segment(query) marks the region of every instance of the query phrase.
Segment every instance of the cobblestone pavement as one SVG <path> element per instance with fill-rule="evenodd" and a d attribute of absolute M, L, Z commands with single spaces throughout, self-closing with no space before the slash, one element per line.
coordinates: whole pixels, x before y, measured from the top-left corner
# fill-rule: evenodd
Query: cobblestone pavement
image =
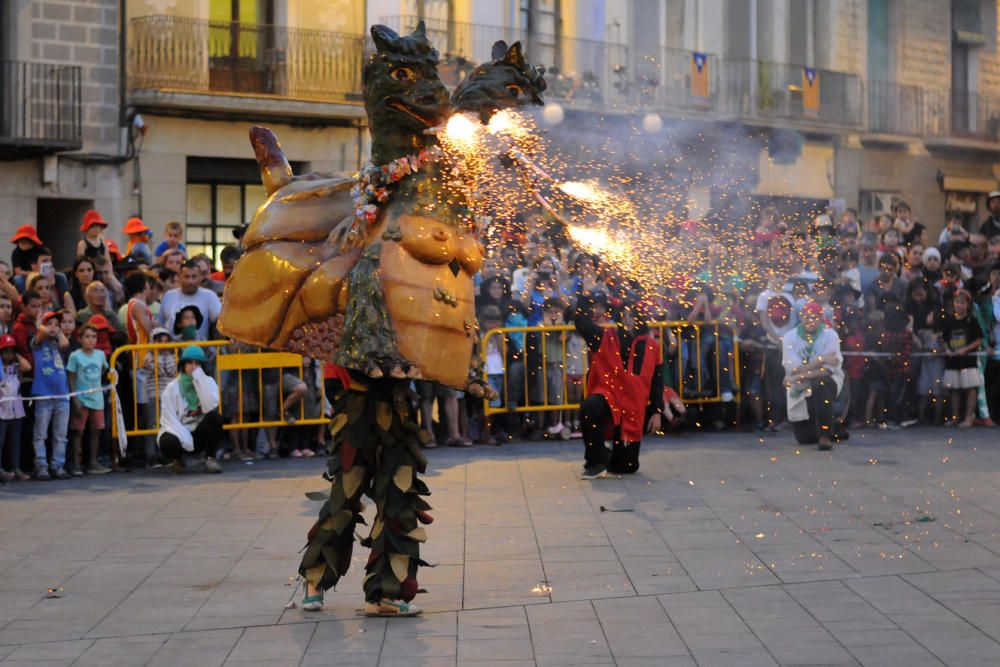
<path fill-rule="evenodd" d="M 429 486 L 436 511 L 424 557 L 438 567 L 421 571 L 423 618 L 386 620 L 360 618 L 360 571 L 367 553 L 359 548 L 352 572 L 317 615 L 284 606 L 301 595 L 292 587 L 298 554 L 317 507 L 302 494 L 323 486 L 319 459 L 228 465 L 223 476 L 130 473 L 70 482 L 14 484 L 0 489 L 0 665 L 456 665 L 602 664 L 710 667 L 720 665 L 998 665 L 1000 655 L 1000 431 L 862 431 L 832 454 L 796 446 L 790 435 L 700 434 L 647 442 L 637 476 L 582 482 L 577 477 L 582 451 L 580 443 L 535 443 L 430 452 Z M 47 588 L 61 589 L 62 598 L 46 598 Z"/>

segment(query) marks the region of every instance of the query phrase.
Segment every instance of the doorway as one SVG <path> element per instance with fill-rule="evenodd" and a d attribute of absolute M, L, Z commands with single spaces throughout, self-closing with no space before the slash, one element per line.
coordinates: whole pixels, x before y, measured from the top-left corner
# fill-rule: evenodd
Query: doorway
<path fill-rule="evenodd" d="M 81 237 L 79 229 L 84 213 L 94 207 L 93 200 L 38 198 L 36 212 L 38 235 L 52 252 L 54 266 L 61 271 L 71 269 L 75 259 L 76 245 Z"/>

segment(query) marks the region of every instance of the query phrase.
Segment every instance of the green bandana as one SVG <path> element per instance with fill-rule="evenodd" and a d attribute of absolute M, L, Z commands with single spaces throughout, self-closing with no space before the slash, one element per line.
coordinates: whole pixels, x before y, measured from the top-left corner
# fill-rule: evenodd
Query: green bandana
<path fill-rule="evenodd" d="M 196 389 L 195 389 L 192 375 L 185 373 L 181 373 L 179 377 L 181 393 L 187 404 L 189 412 L 201 412 L 200 401 Z"/>
<path fill-rule="evenodd" d="M 801 321 L 797 326 L 797 335 L 807 343 L 802 353 L 803 363 L 808 362 L 811 358 L 815 344 L 826 325 L 822 320 L 813 333 L 807 333 Z"/>

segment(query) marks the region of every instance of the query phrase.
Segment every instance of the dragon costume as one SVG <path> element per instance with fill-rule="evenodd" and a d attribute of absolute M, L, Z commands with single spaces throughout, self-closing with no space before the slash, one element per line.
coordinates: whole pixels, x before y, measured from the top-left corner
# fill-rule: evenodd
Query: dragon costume
<path fill-rule="evenodd" d="M 371 160 L 354 179 L 318 174 L 294 175 L 272 132 L 264 128 L 252 128 L 251 139 L 269 197 L 242 236 L 243 254 L 227 284 L 218 329 L 231 338 L 266 347 L 294 351 L 348 368 L 343 389 L 331 398 L 336 412 L 331 427 L 335 445 L 324 477 L 332 484 L 328 494 L 309 494 L 323 503 L 298 570 L 309 586 L 304 609 L 320 609 L 323 591 L 334 587 L 350 566 L 356 525 L 363 522 L 363 494 L 374 500 L 377 512 L 369 536 L 361 542 L 371 549 L 364 580 L 366 614 L 407 615 L 420 611 L 409 603 L 418 591 L 419 544 L 427 539 L 423 525 L 430 523 L 427 486 L 417 477 L 427 466 L 407 395 L 410 378 L 424 378 L 481 396 L 488 390 L 471 359 L 476 330 L 472 277 L 482 267 L 484 251 L 475 222 L 444 192 L 436 136 L 426 130 L 441 125 L 453 109 L 437 73 L 438 54 L 427 39 L 422 21 L 411 35 L 401 36 L 385 26 L 371 27 L 375 49 L 363 69 L 364 100 L 371 136 Z M 492 62 L 477 67 L 455 92 L 456 109 L 476 112 L 485 121 L 494 110 L 540 103 L 545 71 L 526 64 L 519 44 L 496 43 Z"/>

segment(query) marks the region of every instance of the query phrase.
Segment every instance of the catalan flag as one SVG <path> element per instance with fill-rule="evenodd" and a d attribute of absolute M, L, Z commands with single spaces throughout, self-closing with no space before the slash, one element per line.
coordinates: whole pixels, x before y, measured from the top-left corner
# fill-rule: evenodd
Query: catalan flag
<path fill-rule="evenodd" d="M 693 52 L 691 64 L 691 92 L 692 96 L 700 98 L 709 98 L 709 68 L 708 55 L 705 53 Z"/>
<path fill-rule="evenodd" d="M 819 74 L 815 68 L 804 67 L 802 78 L 802 96 L 804 113 L 808 116 L 818 116 L 820 108 L 820 83 Z"/>

